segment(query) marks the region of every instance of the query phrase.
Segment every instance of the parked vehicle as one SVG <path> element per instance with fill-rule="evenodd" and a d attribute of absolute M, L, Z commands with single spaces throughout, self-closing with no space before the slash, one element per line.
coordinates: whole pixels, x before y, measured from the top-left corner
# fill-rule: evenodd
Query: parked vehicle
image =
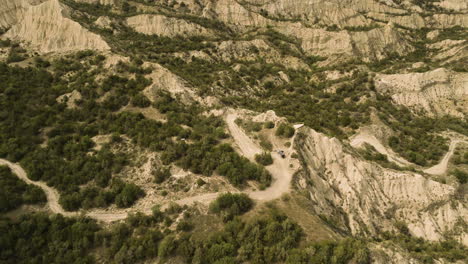
<path fill-rule="evenodd" d="M 285 152 L 283 150 L 279 150 L 277 151 L 280 156 L 284 159 L 286 156 Z"/>

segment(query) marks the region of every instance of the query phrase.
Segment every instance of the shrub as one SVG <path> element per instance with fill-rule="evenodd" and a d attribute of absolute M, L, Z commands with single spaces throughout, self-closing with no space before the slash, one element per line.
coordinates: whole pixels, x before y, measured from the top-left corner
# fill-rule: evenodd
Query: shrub
<path fill-rule="evenodd" d="M 25 60 L 25 57 L 21 54 L 13 51 L 11 52 L 10 52 L 7 58 L 6 62 L 9 63 L 21 62 L 21 61 Z"/>
<path fill-rule="evenodd" d="M 273 150 L 273 145 L 271 143 L 265 136 L 261 135 L 259 137 L 260 141 L 260 145 L 264 150 L 271 151 Z"/>
<path fill-rule="evenodd" d="M 264 123 L 264 127 L 267 129 L 271 129 L 275 127 L 275 123 L 271 121 L 266 122 Z"/>
<path fill-rule="evenodd" d="M 205 185 L 206 183 L 203 179 L 199 178 L 199 180 L 198 178 L 196 182 L 199 187 Z"/>
<path fill-rule="evenodd" d="M 267 166 L 273 164 L 273 160 L 271 154 L 267 152 L 263 152 L 262 154 L 256 154 L 255 156 L 255 160 L 256 162 L 265 166 Z"/>
<path fill-rule="evenodd" d="M 170 177 L 171 177 L 170 168 L 166 167 L 164 168 L 160 168 L 153 172 L 154 178 L 155 183 L 159 183 L 158 184 L 163 182 Z"/>
<path fill-rule="evenodd" d="M 176 230 L 181 231 L 187 232 L 190 231 L 194 228 L 193 224 L 186 220 L 181 220 L 177 225 Z"/>
<path fill-rule="evenodd" d="M 241 215 L 249 211 L 253 207 L 254 203 L 252 199 L 248 195 L 244 194 L 237 194 L 227 193 L 219 195 L 217 199 L 210 204 L 210 211 L 214 213 L 221 214 L 223 215 L 224 220 L 228 220 L 232 219 L 235 215 Z"/>
<path fill-rule="evenodd" d="M 125 184 L 125 185 L 122 190 L 115 198 L 115 202 L 118 207 L 128 207 L 132 206 L 135 202 L 137 200 L 141 197 L 145 195 L 144 191 L 141 188 L 134 184 L 130 183 L 131 184 Z"/>
<path fill-rule="evenodd" d="M 293 127 L 289 125 L 283 123 L 281 124 L 280 124 L 276 131 L 275 135 L 278 136 L 286 138 L 290 138 L 294 135 L 295 131 Z"/>
<path fill-rule="evenodd" d="M 144 95 L 140 93 L 139 93 L 132 97 L 131 102 L 133 106 L 144 108 L 148 107 L 151 105 L 151 101 Z"/>
<path fill-rule="evenodd" d="M 456 178 L 460 184 L 464 184 L 468 182 L 468 173 L 465 172 L 461 170 L 457 169 L 452 172 L 452 173 Z"/>
<path fill-rule="evenodd" d="M 25 183 L 11 172 L 10 168 L 4 166 L 0 166 L 0 213 L 8 211 L 17 208 L 23 204 L 32 204 L 41 203 L 46 201 L 46 197 L 43 191 L 39 188 L 33 185 L 29 185 Z"/>

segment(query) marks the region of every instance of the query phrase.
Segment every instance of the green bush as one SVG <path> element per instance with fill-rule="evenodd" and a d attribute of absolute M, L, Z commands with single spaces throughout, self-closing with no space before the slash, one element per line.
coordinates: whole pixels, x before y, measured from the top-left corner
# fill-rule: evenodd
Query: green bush
<path fill-rule="evenodd" d="M 148 107 L 151 105 L 151 101 L 144 95 L 139 93 L 132 97 L 131 102 L 133 106 L 144 108 Z"/>
<path fill-rule="evenodd" d="M 8 56 L 6 61 L 7 63 L 11 63 L 20 62 L 26 59 L 26 57 L 24 55 L 14 51 L 11 51 Z"/>
<path fill-rule="evenodd" d="M 263 135 L 259 135 L 260 145 L 264 150 L 271 151 L 273 150 L 273 146 L 271 142 Z"/>
<path fill-rule="evenodd" d="M 255 157 L 255 161 L 260 164 L 266 166 L 273 164 L 273 160 L 271 154 L 267 152 L 263 152 L 262 154 L 256 154 Z"/>
<path fill-rule="evenodd" d="M 128 183 L 130 184 L 125 184 L 121 191 L 117 194 L 115 198 L 115 202 L 118 207 L 122 207 L 124 208 L 132 206 L 135 202 L 137 200 L 145 195 L 144 191 L 139 187 L 132 183 Z"/>
<path fill-rule="evenodd" d="M 44 193 L 40 188 L 33 185 L 29 185 L 23 182 L 23 181 L 13 174 L 9 167 L 4 166 L 0 166 L 0 213 L 6 212 L 15 209 L 24 204 L 32 204 L 43 203 L 47 201 L 46 197 Z"/>
<path fill-rule="evenodd" d="M 271 121 L 266 122 L 264 123 L 264 127 L 267 129 L 271 129 L 275 127 L 275 123 Z"/>
<path fill-rule="evenodd" d="M 460 184 L 464 184 L 468 182 L 468 173 L 464 171 L 457 169 L 455 169 L 452 173 L 456 178 Z"/>
<path fill-rule="evenodd" d="M 181 220 L 177 225 L 176 230 L 181 231 L 187 232 L 192 230 L 194 227 L 192 223 L 186 220 Z"/>
<path fill-rule="evenodd" d="M 62 263 L 64 262 L 90 264 L 95 263 L 92 251 L 100 244 L 97 239 L 100 228 L 94 220 L 83 218 L 70 218 L 59 215 L 39 214 L 27 214 L 14 221 L 4 219 L 0 220 L 0 231 L 1 235 L 0 244 L 1 251 L 0 256 L 0 262 L 5 263 Z"/>
<path fill-rule="evenodd" d="M 242 193 L 243 194 L 237 194 L 228 193 L 219 195 L 217 199 L 210 204 L 210 211 L 214 213 L 221 214 L 223 215 L 224 220 L 231 220 L 234 216 L 244 214 L 252 208 L 254 204 L 253 200 L 247 195 Z"/>
<path fill-rule="evenodd" d="M 159 183 L 158 184 L 163 182 L 170 177 L 171 177 L 170 168 L 166 167 L 164 168 L 160 168 L 156 170 L 153 172 L 154 178 L 155 183 Z"/>
<path fill-rule="evenodd" d="M 284 123 L 281 123 L 278 127 L 275 133 L 276 136 L 278 136 L 286 138 L 290 138 L 294 135 L 295 131 L 293 127 Z"/>

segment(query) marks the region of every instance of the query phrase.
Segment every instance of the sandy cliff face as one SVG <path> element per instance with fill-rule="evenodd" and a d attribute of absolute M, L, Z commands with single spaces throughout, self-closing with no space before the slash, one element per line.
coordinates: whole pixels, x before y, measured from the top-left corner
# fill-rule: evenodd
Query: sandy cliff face
<path fill-rule="evenodd" d="M 292 36 L 300 36 L 302 43 L 302 49 L 310 55 L 331 56 L 334 58 L 339 57 L 359 58 L 365 61 L 371 61 L 385 58 L 389 52 L 394 52 L 403 55 L 413 50 L 406 37 L 399 32 L 390 24 L 383 27 L 374 29 L 367 31 L 352 32 L 346 31 L 340 31 L 336 32 L 304 27 L 299 23 L 295 23 L 290 25 L 277 28 L 282 33 Z"/>
<path fill-rule="evenodd" d="M 186 20 L 171 17 L 167 17 L 162 15 L 138 15 L 127 19 L 127 24 L 131 27 L 136 31 L 144 34 L 153 35 L 151 34 L 163 36 L 172 37 L 179 35 L 184 36 L 208 36 L 214 34 L 207 29 L 206 29 L 196 24 L 187 22 Z"/>
<path fill-rule="evenodd" d="M 10 27 L 22 19 L 25 11 L 29 6 L 29 2 L 26 0 L 1 0 L 0 3 L 0 29 L 6 29 Z"/>
<path fill-rule="evenodd" d="M 402 104 L 417 110 L 424 110 L 430 115 L 439 115 L 448 114 L 461 117 L 468 112 L 468 74 L 452 72 L 442 68 L 433 71 L 422 73 L 395 74 L 391 75 L 379 74 L 376 76 L 375 83 L 377 90 L 382 93 L 391 95 L 395 103 Z"/>
<path fill-rule="evenodd" d="M 445 9 L 449 10 L 460 11 L 464 11 L 468 10 L 468 2 L 464 0 L 443 0 L 438 3 L 435 3 L 439 6 Z"/>
<path fill-rule="evenodd" d="M 94 4 L 111 5 L 116 3 L 116 0 L 75 0 L 76 2 L 89 3 Z"/>
<path fill-rule="evenodd" d="M 78 23 L 72 20 L 68 16 L 68 8 L 60 3 L 58 0 L 50 0 L 37 5 L 30 5 L 25 9 L 22 19 L 16 21 L 5 35 L 5 37 L 26 42 L 41 53 L 56 52 L 63 52 L 67 51 L 88 49 L 99 50 L 106 50 L 110 48 L 100 36 L 93 33 L 84 28 Z"/>
<path fill-rule="evenodd" d="M 341 215 L 341 220 L 353 234 L 377 234 L 382 230 L 392 230 L 395 220 L 405 221 L 413 235 L 430 240 L 438 240 L 442 238 L 443 234 L 466 220 L 468 216 L 468 211 L 463 202 L 452 198 L 456 188 L 430 180 L 416 173 L 396 171 L 383 168 L 378 165 L 362 159 L 346 149 L 338 139 L 330 138 L 311 129 L 305 127 L 296 138 L 295 144 L 299 155 L 307 172 L 298 181 L 298 187 L 308 192 L 311 200 L 315 203 L 315 209 L 317 213 L 331 217 Z M 456 237 L 465 244 L 468 244 L 468 235 L 463 231 Z"/>

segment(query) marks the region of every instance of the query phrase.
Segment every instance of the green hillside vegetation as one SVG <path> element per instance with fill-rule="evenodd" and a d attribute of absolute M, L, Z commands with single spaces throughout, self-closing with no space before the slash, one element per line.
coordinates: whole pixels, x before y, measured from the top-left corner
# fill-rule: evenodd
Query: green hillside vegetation
<path fill-rule="evenodd" d="M 99 260 L 110 263 L 140 263 L 156 258 L 164 262 L 176 257 L 187 263 L 242 263 L 248 261 L 255 263 L 275 263 L 279 262 L 294 263 L 341 263 L 345 264 L 352 260 L 356 263 L 368 263 L 368 251 L 365 243 L 352 239 L 313 243 L 304 248 L 300 246 L 303 236 L 302 228 L 283 215 L 274 210 L 254 219 L 246 220 L 235 218 L 227 223 L 219 230 L 213 230 L 202 236 L 182 227 L 174 232 L 166 228 L 164 223 L 178 216 L 178 213 L 172 215 L 155 209 L 153 215 L 147 216 L 139 214 L 131 216 L 126 222 L 114 224 L 107 228 L 100 227 L 95 221 L 85 218 L 65 218 L 59 215 L 32 214 L 15 221 L 0 218 L 0 231 L 2 235 L 1 244 L 0 261 L 7 263 L 27 263 L 34 262 L 61 263 L 65 260 L 72 263 L 97 263 L 94 253 L 97 249 L 100 253 Z M 185 215 L 183 222 L 190 225 L 195 216 Z"/>
<path fill-rule="evenodd" d="M 0 86 L 1 121 L 0 156 L 13 161 L 20 161 L 31 179 L 44 181 L 61 191 L 61 204 L 68 210 L 76 210 L 80 208 L 104 207 L 114 203 L 124 207 L 130 206 L 136 198 L 141 197 L 141 190 L 137 186 L 127 185 L 121 188 L 119 184 L 112 183 L 111 179 L 129 164 L 130 155 L 113 151 L 111 145 L 104 145 L 97 151 L 91 138 L 97 135 L 114 134 L 127 135 L 136 144 L 153 151 L 162 152 L 162 159 L 166 164 L 175 163 L 185 169 L 208 176 L 216 172 L 228 178 L 231 183 L 240 186 L 248 180 L 257 180 L 264 186 L 269 186 L 272 177 L 263 167 L 252 163 L 240 156 L 228 144 L 221 144 L 220 140 L 226 137 L 223 121 L 219 118 L 202 115 L 204 109 L 195 105 L 187 106 L 180 104 L 166 93 L 161 93 L 153 106 L 168 117 L 167 123 L 146 119 L 143 115 L 127 112 L 115 113 L 130 102 L 132 97 L 143 97 L 140 92 L 151 83 L 142 74 L 136 73 L 134 78 L 125 78 L 125 71 L 133 67 L 122 67 L 124 71 L 122 76 L 108 75 L 100 83 L 96 81 L 96 77 L 102 66 L 102 60 L 92 52 L 80 52 L 52 62 L 53 74 L 41 68 L 21 68 L 0 64 L 0 76 L 3 80 Z M 82 96 L 77 108 L 69 109 L 62 103 L 57 102 L 56 97 L 76 89 Z M 90 63 L 97 63 L 98 71 L 89 72 Z M 110 94 L 101 103 L 96 102 L 105 93 Z M 121 191 L 133 198 L 120 198 Z M 80 189 L 79 185 L 90 184 L 88 188 Z M 189 139 L 193 144 L 187 144 L 182 138 Z M 46 146 L 40 147 L 46 137 Z M 145 106 L 149 102 L 143 99 Z M 182 124 L 191 128 L 186 129 Z M 47 128 L 47 133 L 42 132 Z"/>
<path fill-rule="evenodd" d="M 33 185 L 29 185 L 24 182 L 15 175 L 12 172 L 9 167 L 4 166 L 0 166 L 0 213 L 4 213 L 17 208 L 24 204 L 38 204 L 45 203 L 47 200 L 45 195 L 43 191 L 38 187 Z"/>

